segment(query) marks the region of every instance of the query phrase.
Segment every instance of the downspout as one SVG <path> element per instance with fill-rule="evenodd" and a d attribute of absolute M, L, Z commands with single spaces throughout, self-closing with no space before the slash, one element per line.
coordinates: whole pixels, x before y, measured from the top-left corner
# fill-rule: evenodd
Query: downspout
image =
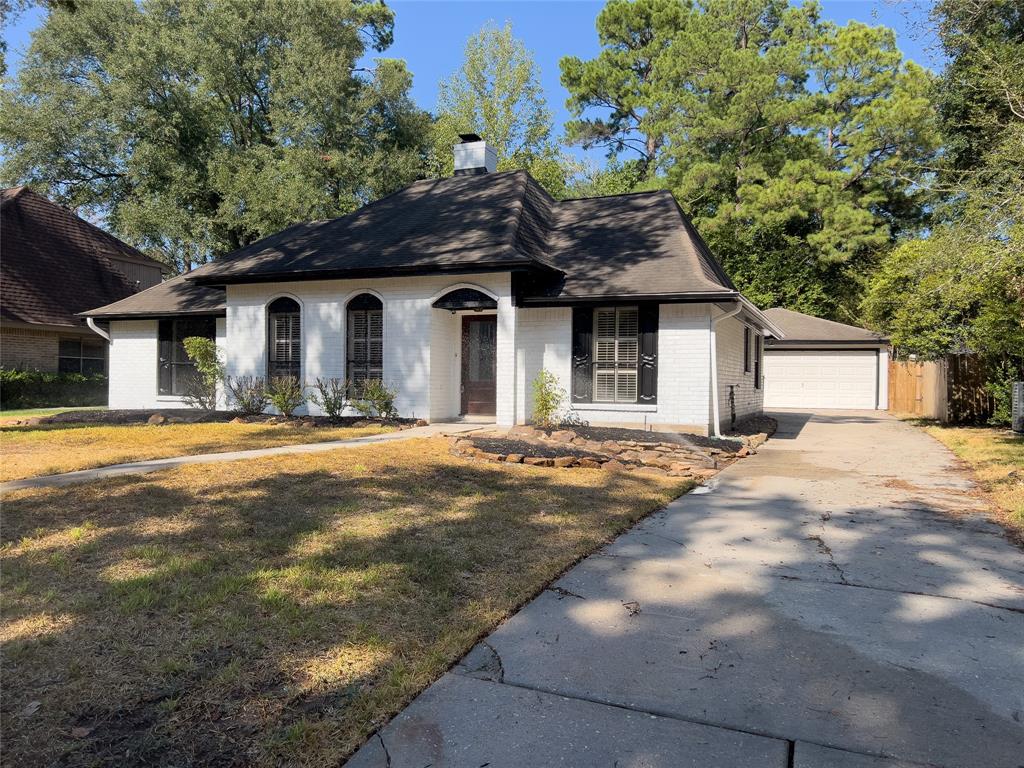
<path fill-rule="evenodd" d="M 103 330 L 97 326 L 93 317 L 90 316 L 86 318 L 86 323 L 89 328 L 97 334 L 106 340 L 108 344 L 113 343 L 108 332 Z"/>
<path fill-rule="evenodd" d="M 711 382 L 711 391 L 713 436 L 721 439 L 720 422 L 720 416 L 717 369 L 717 351 L 716 328 L 719 321 L 735 316 L 743 310 L 743 305 L 738 303 L 736 308 L 716 318 L 709 314 L 710 348 Z"/>

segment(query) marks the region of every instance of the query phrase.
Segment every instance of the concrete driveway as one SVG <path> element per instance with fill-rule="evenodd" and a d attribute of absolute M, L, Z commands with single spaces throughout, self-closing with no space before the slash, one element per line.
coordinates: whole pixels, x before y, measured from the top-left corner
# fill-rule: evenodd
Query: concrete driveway
<path fill-rule="evenodd" d="M 691 766 L 695 768 L 890 768 L 917 765 L 1013 768 L 1024 766 L 1024 555 L 979 515 L 981 505 L 951 454 L 921 431 L 876 412 L 779 413 L 780 432 L 756 455 L 725 470 L 710 489 L 685 496 L 580 564 L 498 629 L 360 750 L 351 767 L 500 766 Z"/>

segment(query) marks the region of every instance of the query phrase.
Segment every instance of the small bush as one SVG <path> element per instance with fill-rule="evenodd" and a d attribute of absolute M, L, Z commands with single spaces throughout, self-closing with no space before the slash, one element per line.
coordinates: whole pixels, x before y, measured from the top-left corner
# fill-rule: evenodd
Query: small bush
<path fill-rule="evenodd" d="M 377 416 L 387 419 L 392 419 L 398 416 L 397 410 L 394 403 L 397 393 L 385 385 L 381 379 L 369 379 L 349 388 L 355 393 L 351 405 L 365 417 L 370 418 Z"/>
<path fill-rule="evenodd" d="M 235 409 L 243 415 L 249 416 L 262 414 L 270 402 L 266 382 L 262 377 L 244 376 L 235 378 L 228 378 L 225 382 L 234 402 Z"/>
<path fill-rule="evenodd" d="M 349 404 L 349 387 L 344 380 L 336 378 L 321 379 L 317 378 L 315 384 L 316 392 L 311 393 L 309 399 L 322 410 L 327 417 L 333 421 L 338 421 Z"/>
<path fill-rule="evenodd" d="M 183 400 L 189 407 L 215 410 L 217 403 L 217 385 L 224 379 L 225 367 L 215 341 L 204 337 L 186 337 L 182 342 L 186 352 L 191 360 L 195 363 L 197 376 L 189 378 Z"/>
<path fill-rule="evenodd" d="M 291 376 L 278 376 L 270 379 L 270 383 L 267 392 L 270 404 L 286 417 L 290 417 L 294 411 L 305 403 L 306 399 L 304 383 Z"/>
<path fill-rule="evenodd" d="M 74 373 L 53 373 L 8 369 L 0 369 L 0 407 L 5 409 L 59 406 L 86 406 L 105 405 L 107 401 L 107 378 L 103 375 L 86 375 Z"/>
<path fill-rule="evenodd" d="M 535 378 L 532 385 L 533 391 L 533 420 L 536 425 L 543 428 L 550 428 L 558 425 L 561 420 L 559 416 L 567 396 L 565 391 L 559 384 L 557 377 L 547 369 L 542 369 Z"/>

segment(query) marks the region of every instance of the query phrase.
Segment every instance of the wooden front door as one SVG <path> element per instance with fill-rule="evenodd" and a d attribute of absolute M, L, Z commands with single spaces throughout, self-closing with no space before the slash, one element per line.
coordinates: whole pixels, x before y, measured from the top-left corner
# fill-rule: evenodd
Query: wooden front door
<path fill-rule="evenodd" d="M 467 315 L 462 317 L 462 331 L 461 414 L 466 415 L 496 415 L 496 341 L 497 319 L 494 315 L 475 316 Z"/>

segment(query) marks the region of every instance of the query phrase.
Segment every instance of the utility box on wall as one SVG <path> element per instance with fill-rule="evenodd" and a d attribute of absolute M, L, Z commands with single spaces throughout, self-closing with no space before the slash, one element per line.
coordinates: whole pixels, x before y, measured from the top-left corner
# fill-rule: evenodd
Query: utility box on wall
<path fill-rule="evenodd" d="M 1013 382 L 1012 389 L 1012 405 L 1011 426 L 1014 431 L 1020 433 L 1024 433 L 1024 381 Z"/>

